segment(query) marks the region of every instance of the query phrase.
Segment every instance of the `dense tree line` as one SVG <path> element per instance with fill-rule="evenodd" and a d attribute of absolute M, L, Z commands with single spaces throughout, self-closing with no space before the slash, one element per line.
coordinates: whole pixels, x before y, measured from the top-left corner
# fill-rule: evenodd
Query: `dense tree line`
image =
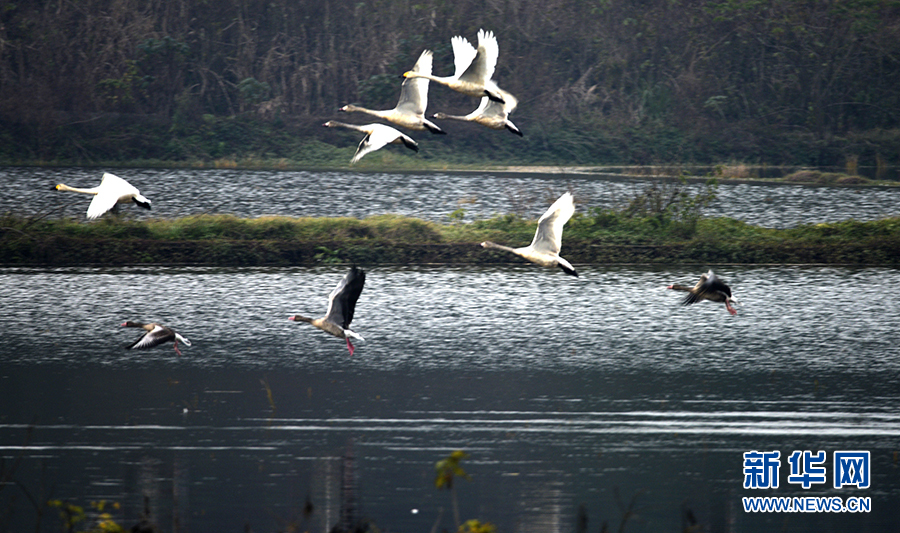
<path fill-rule="evenodd" d="M 807 146 L 832 142 L 833 138 L 856 139 L 848 154 L 869 148 L 886 161 L 900 158 L 896 131 L 900 117 L 900 3 L 892 0 L 450 0 L 28 0 L 10 0 L 0 7 L 0 118 L 4 142 L 28 149 L 34 157 L 53 158 L 54 145 L 48 140 L 75 124 L 99 121 L 104 124 L 157 124 L 171 135 L 187 135 L 217 117 L 248 117 L 257 121 L 311 123 L 351 101 L 379 109 L 395 105 L 401 73 L 410 68 L 423 48 L 435 51 L 435 75 L 452 74 L 451 36 L 462 35 L 474 42 L 479 27 L 495 31 L 501 46 L 495 78 L 502 87 L 519 96 L 520 106 L 512 118 L 535 137 L 528 146 L 553 142 L 577 163 L 644 157 L 622 148 L 648 132 L 650 141 L 664 146 L 670 135 L 674 140 L 669 155 L 674 158 L 766 157 L 766 138 L 804 138 Z M 430 110 L 471 111 L 476 103 L 432 85 Z M 705 145 L 704 151 L 683 151 L 693 141 Z M 653 157 L 666 158 L 663 147 Z"/>

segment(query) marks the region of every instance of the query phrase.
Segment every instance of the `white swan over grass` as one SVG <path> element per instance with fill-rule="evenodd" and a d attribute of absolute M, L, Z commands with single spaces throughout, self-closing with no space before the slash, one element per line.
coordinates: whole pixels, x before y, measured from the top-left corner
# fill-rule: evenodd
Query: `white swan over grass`
<path fill-rule="evenodd" d="M 451 39 L 451 43 L 454 55 L 455 72 L 453 76 L 441 77 L 414 71 L 407 71 L 402 75 L 407 78 L 425 78 L 445 86 L 460 93 L 475 97 L 487 97 L 499 103 L 505 102 L 498 86 L 492 79 L 499 53 L 499 46 L 493 32 L 481 29 L 478 34 L 478 46 L 477 51 L 463 36 L 456 36 Z"/>
<path fill-rule="evenodd" d="M 572 265 L 565 259 L 559 256 L 561 247 L 563 226 L 572 216 L 575 210 L 573 197 L 570 192 L 566 192 L 550 206 L 546 212 L 540 217 L 535 235 L 531 244 L 525 247 L 512 248 L 487 241 L 481 243 L 481 247 L 501 250 L 513 253 L 541 266 L 550 268 L 559 267 L 567 274 L 579 277 Z"/>
<path fill-rule="evenodd" d="M 391 110 L 373 110 L 351 104 L 343 106 L 339 111 L 348 112 L 360 112 L 375 116 L 399 126 L 418 131 L 429 131 L 436 134 L 446 134 L 443 130 L 425 117 L 428 99 L 427 93 L 430 80 L 423 77 L 411 77 L 403 79 L 398 104 Z M 411 72 L 430 75 L 432 71 L 433 55 L 431 51 L 424 49 Z"/>
<path fill-rule="evenodd" d="M 87 211 L 87 218 L 92 220 L 115 208 L 119 204 L 132 202 L 147 209 L 151 209 L 151 201 L 140 194 L 139 190 L 123 179 L 110 173 L 104 173 L 99 186 L 86 189 L 70 187 L 64 184 L 55 185 L 55 190 L 75 192 L 94 195 Z"/>
<path fill-rule="evenodd" d="M 506 91 L 500 90 L 504 103 L 494 101 L 487 97 L 482 98 L 479 107 L 467 115 L 463 116 L 452 115 L 440 112 L 434 114 L 432 118 L 439 119 L 450 119 L 473 122 L 477 123 L 492 129 L 501 130 L 506 129 L 515 134 L 522 136 L 524 135 L 515 124 L 509 120 L 509 114 L 513 112 L 517 105 L 517 99 L 512 95 Z"/>
<path fill-rule="evenodd" d="M 386 125 L 374 123 L 363 125 L 348 124 L 336 121 L 329 121 L 323 124 L 324 127 L 337 127 L 350 129 L 366 133 L 366 135 L 360 142 L 356 153 L 349 163 L 354 164 L 367 154 L 377 150 L 389 144 L 402 144 L 411 150 L 418 151 L 418 145 L 416 141 L 394 128 Z"/>

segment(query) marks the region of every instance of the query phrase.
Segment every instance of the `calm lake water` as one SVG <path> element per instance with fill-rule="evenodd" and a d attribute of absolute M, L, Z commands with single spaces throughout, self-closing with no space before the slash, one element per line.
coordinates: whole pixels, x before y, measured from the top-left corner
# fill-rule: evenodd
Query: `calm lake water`
<path fill-rule="evenodd" d="M 7 483 L 0 486 L 1 530 L 34 531 L 38 514 L 26 493 L 39 502 L 54 498 L 82 505 L 103 499 L 121 504 L 112 516 L 128 528 L 139 520 L 145 495 L 163 531 L 326 530 L 339 520 L 343 465 L 352 465 L 358 511 L 385 531 L 430 531 L 439 516 L 442 529 L 454 530 L 450 493 L 434 488 L 434 463 L 458 448 L 471 454 L 462 464 L 472 479 L 456 481 L 461 516 L 495 523 L 502 532 L 572 532 L 581 507 L 593 532 L 604 522 L 615 532 L 630 507 L 624 531 L 681 531 L 688 511 L 707 531 L 895 531 L 900 520 L 900 410 L 900 303 L 888 289 L 900 285 L 900 269 L 718 266 L 743 304 L 732 318 L 719 303 L 680 307 L 680 295 L 664 288 L 672 282 L 694 283 L 698 267 L 580 267 L 581 278 L 519 264 L 493 267 L 370 268 L 353 326 L 365 339 L 350 358 L 344 343 L 287 316 L 324 313 L 326 296 L 347 267 L 264 269 L 130 268 L 0 269 L 0 454 Z M 872 498 L 869 513 L 746 513 L 741 496 L 859 496 Z M 193 340 L 179 358 L 170 345 L 139 352 L 122 349 L 140 333 L 117 325 L 128 319 L 160 320 Z M 871 452 L 871 488 L 831 488 L 832 453 L 861 449 Z M 782 463 L 778 489 L 743 489 L 743 452 L 781 451 Z M 786 481 L 793 450 L 826 451 L 829 481 L 806 490 Z M 43 509 L 42 530 L 61 530 L 55 510 Z"/>
<path fill-rule="evenodd" d="M 472 479 L 455 481 L 461 518 L 493 522 L 501 532 L 574 532 L 579 512 L 588 517 L 588 531 L 608 530 L 680 531 L 695 518 L 706 532 L 896 531 L 900 518 L 900 336 L 899 269 L 881 268 L 716 266 L 743 303 L 732 318 L 719 303 L 680 307 L 680 295 L 664 288 L 673 281 L 692 285 L 707 266 L 579 266 L 580 279 L 519 263 L 492 267 L 370 267 L 353 326 L 365 339 L 351 358 L 343 342 L 286 317 L 296 313 L 318 316 L 346 267 L 263 269 L 146 268 L 0 268 L 0 531 L 60 531 L 63 523 L 44 502 L 54 498 L 86 507 L 101 500 L 118 503 L 112 517 L 127 528 L 139 521 L 147 497 L 152 519 L 165 531 L 327 531 L 349 507 L 385 531 L 455 530 L 450 493 L 434 488 L 434 463 L 459 448 L 470 454 L 462 464 Z M 117 171 L 154 201 L 152 213 L 126 206 L 127 216 L 164 218 L 193 214 L 352 216 L 395 213 L 439 221 L 460 207 L 470 220 L 513 211 L 535 218 L 565 189 L 573 189 L 581 208 L 620 205 L 646 183 L 585 175 L 301 172 L 130 169 Z M 900 189 L 723 184 L 711 212 L 771 227 L 896 215 L 900 210 Z M 51 190 L 57 182 L 89 188 L 100 181 L 95 169 L 0 168 L 0 212 L 82 218 L 89 198 Z M 741 504 L 743 496 L 871 497 L 868 513 L 747 513 Z M 139 352 L 122 349 L 140 333 L 117 325 L 128 319 L 166 322 L 193 341 L 180 358 L 169 345 Z M 778 489 L 744 489 L 743 453 L 779 450 L 782 458 Z M 834 451 L 870 451 L 871 488 L 833 488 Z M 788 481 L 788 457 L 794 450 L 826 451 L 828 482 L 805 489 Z"/>
<path fill-rule="evenodd" d="M 468 221 L 513 212 L 535 219 L 566 189 L 573 190 L 579 208 L 620 206 L 646 187 L 647 181 L 605 175 L 498 173 L 384 173 L 224 170 L 119 169 L 112 172 L 128 180 L 153 202 L 152 212 L 130 205 L 122 210 L 137 218 L 169 218 L 202 213 L 227 213 L 246 218 L 267 215 L 364 217 L 388 212 L 446 223 L 448 214 L 462 208 Z M 867 220 L 900 214 L 900 187 L 834 187 L 763 184 L 720 184 L 718 199 L 706 213 L 710 216 L 727 216 L 765 227 L 783 227 L 848 219 Z M 83 218 L 90 200 L 86 195 L 52 190 L 57 183 L 83 188 L 98 185 L 102 169 L 13 167 L 0 169 L 0 181 L 5 187 L 0 199 L 0 214 L 11 212 L 30 216 L 36 213 Z"/>

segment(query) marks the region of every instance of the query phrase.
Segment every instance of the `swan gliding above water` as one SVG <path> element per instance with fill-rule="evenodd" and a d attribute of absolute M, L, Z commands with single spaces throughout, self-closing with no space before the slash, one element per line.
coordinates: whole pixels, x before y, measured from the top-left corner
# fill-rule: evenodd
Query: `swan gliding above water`
<path fill-rule="evenodd" d="M 139 190 L 123 179 L 110 173 L 104 173 L 100 185 L 92 188 L 84 189 L 71 187 L 64 184 L 55 185 L 55 190 L 75 192 L 94 195 L 87 211 L 87 218 L 92 220 L 111 210 L 121 203 L 128 203 L 132 202 L 147 209 L 151 209 L 151 201 L 140 194 Z"/>

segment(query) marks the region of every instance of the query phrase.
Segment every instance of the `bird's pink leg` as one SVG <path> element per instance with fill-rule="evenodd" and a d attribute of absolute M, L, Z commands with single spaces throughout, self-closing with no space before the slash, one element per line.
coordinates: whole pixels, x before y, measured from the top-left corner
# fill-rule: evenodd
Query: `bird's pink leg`
<path fill-rule="evenodd" d="M 174 344 L 174 348 L 176 352 L 180 357 L 182 354 L 178 348 L 177 343 L 177 339 Z"/>
<path fill-rule="evenodd" d="M 346 338 L 346 341 L 348 348 L 350 356 L 352 357 L 354 352 L 355 348 L 350 341 L 349 338 Z"/>
<path fill-rule="evenodd" d="M 732 305 L 728 302 L 726 302 L 726 307 L 728 311 L 731 315 L 736 315 L 736 311 Z"/>

